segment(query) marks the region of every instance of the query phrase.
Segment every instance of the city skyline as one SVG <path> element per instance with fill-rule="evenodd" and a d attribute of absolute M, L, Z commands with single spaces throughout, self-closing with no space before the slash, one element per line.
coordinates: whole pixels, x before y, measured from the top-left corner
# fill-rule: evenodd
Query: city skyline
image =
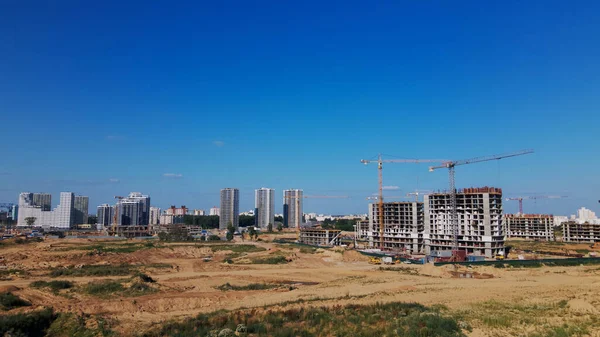
<path fill-rule="evenodd" d="M 383 153 L 401 158 L 433 158 L 462 159 L 528 148 L 536 149 L 531 156 L 461 168 L 456 174 L 457 187 L 499 186 L 507 197 L 536 194 L 570 196 L 563 200 L 538 200 L 527 205 L 528 212 L 566 214 L 582 206 L 599 213 L 600 181 L 592 168 L 599 164 L 600 142 L 594 137 L 599 126 L 600 50 L 596 41 L 600 31 L 596 16 L 600 2 L 574 3 L 557 1 L 429 5 L 421 2 L 357 3 L 348 6 L 310 2 L 274 4 L 258 11 L 253 3 L 238 3 L 236 11 L 222 9 L 222 4 L 201 2 L 177 6 L 146 5 L 143 11 L 133 4 L 104 3 L 96 9 L 84 3 L 37 3 L 35 11 L 18 2 L 2 6 L 0 65 L 0 111 L 7 126 L 2 135 L 11 141 L 3 153 L 7 159 L 0 164 L 0 202 L 16 203 L 20 191 L 43 191 L 56 195 L 65 190 L 85 192 L 92 206 L 113 202 L 113 196 L 143 189 L 161 209 L 177 203 L 206 209 L 219 203 L 219 189 L 226 185 L 240 188 L 240 209 L 252 209 L 254 190 L 266 185 L 278 191 L 295 185 L 309 194 L 350 195 L 350 199 L 305 199 L 305 210 L 328 213 L 354 213 L 366 210 L 364 198 L 377 192 L 377 173 L 357 162 Z M 445 190 L 448 182 L 443 174 L 428 174 L 426 165 L 387 165 L 383 184 L 400 187 L 402 195 L 417 189 Z M 505 210 L 514 214 L 518 205 L 506 203 Z M 101 153 L 105 159 L 84 166 Z M 138 12 L 138 20 L 130 20 L 129 12 Z M 282 212 L 281 203 L 276 202 L 276 213 Z M 177 127 L 164 127 L 175 120 Z"/>

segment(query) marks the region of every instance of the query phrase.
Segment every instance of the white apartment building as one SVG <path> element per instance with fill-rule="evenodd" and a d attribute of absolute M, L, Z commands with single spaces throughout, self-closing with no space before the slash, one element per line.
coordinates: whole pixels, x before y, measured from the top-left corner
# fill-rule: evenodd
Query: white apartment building
<path fill-rule="evenodd" d="M 274 219 L 275 215 L 274 210 L 275 204 L 274 189 L 266 188 L 263 188 L 255 190 L 255 209 L 254 214 L 256 218 L 256 226 L 264 229 L 268 227 L 269 224 L 274 225 Z"/>
<path fill-rule="evenodd" d="M 283 190 L 283 208 L 284 226 L 292 228 L 301 228 L 303 221 L 303 191 L 298 189 L 292 189 L 288 190 Z"/>

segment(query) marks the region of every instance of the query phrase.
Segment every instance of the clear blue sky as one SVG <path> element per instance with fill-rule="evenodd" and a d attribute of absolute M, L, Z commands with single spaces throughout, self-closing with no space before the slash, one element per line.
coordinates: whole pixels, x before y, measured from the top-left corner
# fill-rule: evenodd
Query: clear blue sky
<path fill-rule="evenodd" d="M 534 193 L 568 195 L 569 199 L 525 202 L 525 211 L 571 214 L 582 205 L 600 213 L 599 151 L 600 63 L 600 3 L 596 1 L 237 1 L 6 1 L 0 4 L 0 115 L 2 119 L 3 156 L 0 165 L 0 202 L 16 202 L 19 191 L 52 192 L 54 204 L 60 191 L 68 191 L 90 196 L 90 210 L 132 190 L 150 194 L 154 205 L 164 207 L 173 204 L 206 209 L 217 204 L 221 187 L 239 187 L 242 210 L 253 208 L 254 188 L 273 187 L 279 200 L 283 188 L 300 188 L 310 195 L 350 195 L 351 199 L 305 201 L 305 211 L 333 213 L 367 212 L 366 197 L 377 191 L 377 167 L 360 165 L 359 159 L 373 157 L 379 152 L 399 158 L 437 158 L 460 159 L 533 147 L 536 154 L 457 168 L 457 186 L 502 186 L 505 196 L 530 195 Z M 384 168 L 384 183 L 402 188 L 388 195 L 399 195 L 418 189 L 444 189 L 447 185 L 446 171 L 428 173 L 426 165 L 390 164 Z M 504 211 L 515 212 L 517 203 L 506 203 Z"/>

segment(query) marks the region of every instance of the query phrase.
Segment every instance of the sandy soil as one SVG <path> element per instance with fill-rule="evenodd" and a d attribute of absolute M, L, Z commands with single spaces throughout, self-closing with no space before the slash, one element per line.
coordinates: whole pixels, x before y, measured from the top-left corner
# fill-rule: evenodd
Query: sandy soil
<path fill-rule="evenodd" d="M 460 271 L 494 276 L 484 279 L 457 278 L 453 266 L 435 267 L 431 265 L 397 265 L 393 268 L 408 268 L 404 271 L 381 271 L 379 266 L 368 264 L 368 258 L 354 251 L 318 250 L 315 254 L 302 253 L 297 248 L 265 242 L 253 242 L 267 251 L 251 253 L 237 259 L 274 254 L 284 255 L 292 261 L 283 265 L 227 264 L 222 262 L 231 251 L 219 251 L 215 253 L 208 247 L 195 247 L 187 245 L 170 245 L 165 248 L 152 248 L 129 253 L 108 253 L 96 255 L 72 248 L 97 243 L 86 240 L 49 240 L 42 243 L 10 246 L 0 249 L 6 267 L 28 270 L 29 276 L 10 276 L 13 279 L 0 281 L 0 290 L 9 290 L 37 306 L 48 305 L 60 311 L 106 315 L 117 320 L 119 333 L 130 334 L 163 321 L 188 317 L 204 312 L 245 307 L 256 307 L 303 299 L 311 299 L 311 305 L 354 304 L 394 301 L 417 302 L 427 305 L 442 304 L 453 310 L 467 309 L 484 301 L 493 300 L 518 303 L 546 303 L 566 300 L 574 315 L 599 314 L 600 310 L 600 266 L 552 267 L 513 270 L 482 267 Z M 150 269 L 146 271 L 159 283 L 161 291 L 155 294 L 132 298 L 101 299 L 81 294 L 74 294 L 69 297 L 27 287 L 32 281 L 47 280 L 48 269 L 62 265 L 107 264 L 129 263 L 137 264 L 166 263 L 175 266 L 169 269 Z M 296 289 L 290 290 L 286 285 L 276 289 L 252 291 L 222 291 L 215 288 L 227 282 L 234 285 L 264 282 L 291 285 Z M 64 277 L 81 285 L 100 278 L 92 277 Z M 475 336 L 493 336 L 490 332 L 477 328 L 469 334 Z M 10 311 L 15 312 L 31 310 L 26 308 Z M 205 262 L 204 257 L 212 257 L 211 261 Z"/>

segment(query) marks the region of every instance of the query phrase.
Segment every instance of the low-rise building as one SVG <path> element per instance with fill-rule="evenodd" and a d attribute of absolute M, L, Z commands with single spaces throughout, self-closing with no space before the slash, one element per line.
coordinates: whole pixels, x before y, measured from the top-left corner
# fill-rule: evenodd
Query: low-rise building
<path fill-rule="evenodd" d="M 306 228 L 301 228 L 299 236 L 299 242 L 305 244 L 309 245 L 322 246 L 337 246 L 341 244 L 340 237 L 341 231 L 339 230 L 328 229 Z"/>
<path fill-rule="evenodd" d="M 581 223 L 577 221 L 568 221 L 562 223 L 561 228 L 562 226 L 563 241 L 568 242 L 574 242 L 589 243 L 600 242 L 600 223 L 586 223 L 588 222 Z"/>

